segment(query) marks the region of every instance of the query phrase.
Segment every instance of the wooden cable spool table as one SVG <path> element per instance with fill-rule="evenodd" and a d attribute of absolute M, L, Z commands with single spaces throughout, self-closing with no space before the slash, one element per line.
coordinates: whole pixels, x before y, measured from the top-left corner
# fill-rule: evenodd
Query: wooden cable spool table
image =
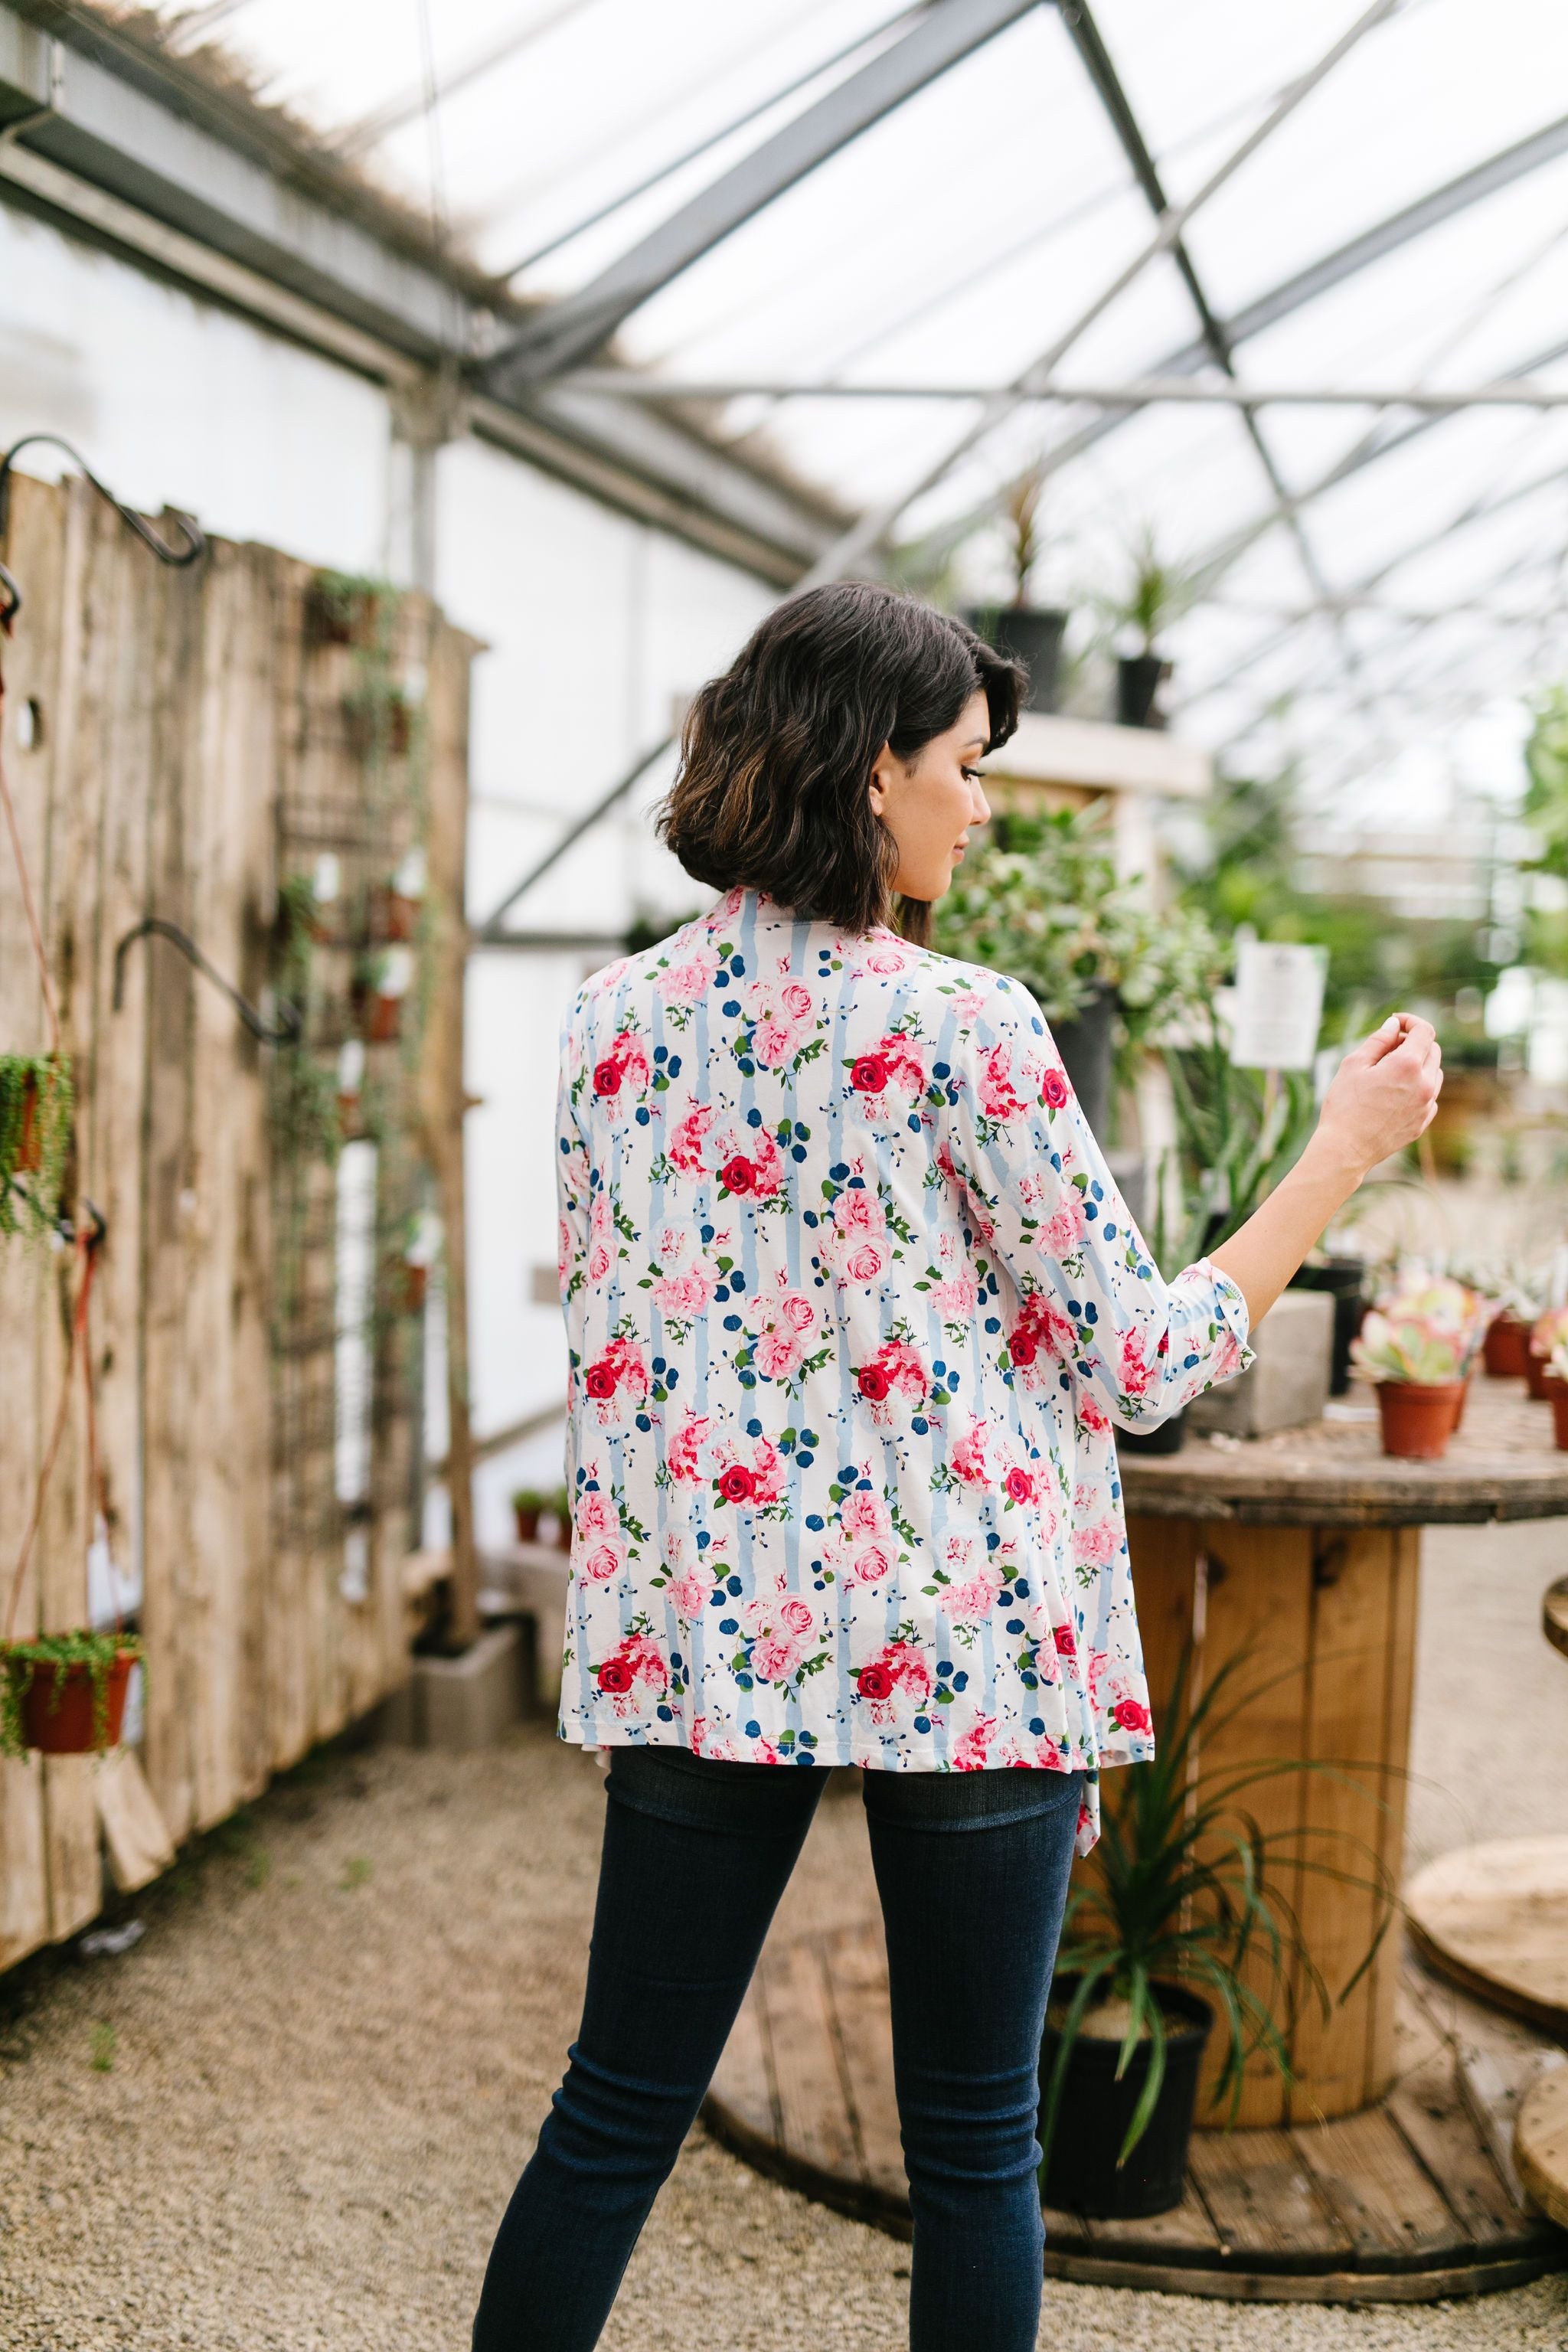
<path fill-rule="evenodd" d="M 1263 1830 L 1298 1833 L 1300 1851 L 1334 1860 L 1334 1832 L 1362 1839 L 1397 1886 L 1403 1845 L 1421 1527 L 1568 1516 L 1568 1454 L 1553 1450 L 1550 1413 L 1512 1384 L 1478 1382 L 1447 1459 L 1424 1465 L 1384 1456 L 1375 1416 L 1342 1417 L 1257 1441 L 1193 1441 L 1177 1455 L 1124 1454 L 1122 1471 L 1138 1612 L 1156 1722 L 1187 1638 L 1200 1677 L 1245 1647 L 1263 1696 L 1205 1738 L 1203 1772 L 1294 1758 L 1339 1766 L 1342 1774 L 1287 1772 L 1256 1782 L 1243 1799 Z M 1170 2214 L 1119 2223 L 1048 2211 L 1047 2270 L 1065 2277 L 1239 2299 L 1425 2300 L 1504 2286 L 1568 2263 L 1568 2238 L 1528 2203 L 1512 2164 L 1513 2101 L 1544 2046 L 1523 2024 L 1500 2021 L 1410 1962 L 1395 1921 L 1372 1966 L 1327 2021 L 1303 2001 L 1293 2049 L 1300 2081 L 1288 2093 L 1271 2065 L 1249 2065 L 1237 2130 L 1197 2129 L 1184 2201 Z M 880 1923 L 870 1893 L 862 1927 L 769 1943 L 705 2109 L 718 2135 L 754 2163 L 842 2209 L 907 2233 Z M 1288 1865 L 1284 1884 L 1309 1949 L 1337 1996 L 1372 1940 L 1376 1894 Z"/>

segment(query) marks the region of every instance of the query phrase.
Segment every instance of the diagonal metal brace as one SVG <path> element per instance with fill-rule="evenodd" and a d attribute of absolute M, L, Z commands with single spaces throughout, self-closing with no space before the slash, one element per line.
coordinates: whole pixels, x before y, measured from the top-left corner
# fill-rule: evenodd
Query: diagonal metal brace
<path fill-rule="evenodd" d="M 230 1001 L 249 1033 L 261 1043 L 276 1045 L 297 1042 L 303 1029 L 302 1014 L 293 1004 L 279 1001 L 278 1024 L 273 1025 L 215 968 L 189 934 L 170 920 L 153 916 L 143 919 L 124 934 L 115 948 L 111 1008 L 116 1013 L 121 1010 L 126 958 L 132 946 L 142 938 L 157 936 L 167 940 Z"/>

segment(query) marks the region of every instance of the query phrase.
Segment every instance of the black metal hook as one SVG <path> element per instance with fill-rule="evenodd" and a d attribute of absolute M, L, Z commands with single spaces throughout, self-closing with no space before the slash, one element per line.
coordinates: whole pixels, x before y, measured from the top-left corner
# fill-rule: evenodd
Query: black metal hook
<path fill-rule="evenodd" d="M 303 1027 L 302 1014 L 289 1003 L 279 1001 L 278 1025 L 269 1024 L 256 1008 L 217 971 L 188 933 L 167 919 L 153 916 L 143 919 L 121 937 L 115 949 L 111 1007 L 117 1013 L 121 1009 L 125 962 L 130 948 L 142 938 L 155 936 L 166 939 L 231 1002 L 250 1034 L 262 1043 L 276 1045 L 298 1041 Z"/>
<path fill-rule="evenodd" d="M 0 540 L 8 529 L 11 482 L 14 462 L 24 448 L 44 443 L 62 450 L 73 461 L 94 490 L 114 508 L 126 526 L 162 562 L 175 568 L 184 568 L 205 557 L 208 542 L 194 519 L 171 509 L 172 519 L 185 544 L 176 548 L 159 536 L 135 510 L 119 499 L 92 471 L 72 444 L 52 432 L 41 431 L 21 436 L 0 458 Z M 0 608 L 0 630 L 8 635 L 24 601 L 16 577 L 0 564 L 0 589 L 6 599 Z"/>
<path fill-rule="evenodd" d="M 89 1198 L 84 1196 L 83 1206 L 90 1222 L 85 1238 L 85 1246 L 90 1251 L 101 1246 L 107 1236 L 107 1223 L 102 1213 Z M 75 1246 L 79 1238 L 79 1229 L 75 1221 L 68 1212 L 60 1210 L 53 1221 L 53 1229 L 67 1247 Z M 10 1181 L 10 1190 L 31 1209 L 37 1209 L 33 1197 L 20 1179 L 13 1175 Z"/>

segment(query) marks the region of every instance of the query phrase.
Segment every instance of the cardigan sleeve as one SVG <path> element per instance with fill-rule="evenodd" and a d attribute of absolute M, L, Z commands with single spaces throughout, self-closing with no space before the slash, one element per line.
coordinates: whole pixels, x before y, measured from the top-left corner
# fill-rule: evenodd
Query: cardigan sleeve
<path fill-rule="evenodd" d="M 1010 1365 L 1027 1388 L 1047 1378 L 1094 1398 L 1116 1427 L 1131 1432 L 1164 1422 L 1199 1393 L 1250 1365 L 1247 1308 L 1237 1285 L 1205 1257 L 1167 1281 L 1159 1272 L 1076 1100 L 1042 1014 L 1020 984 L 985 971 L 966 998 L 984 1000 L 950 1055 L 942 1139 L 949 1173 L 964 1190 L 979 1241 L 1005 1269 L 1017 1294 L 1017 1311 L 1006 1339 Z"/>

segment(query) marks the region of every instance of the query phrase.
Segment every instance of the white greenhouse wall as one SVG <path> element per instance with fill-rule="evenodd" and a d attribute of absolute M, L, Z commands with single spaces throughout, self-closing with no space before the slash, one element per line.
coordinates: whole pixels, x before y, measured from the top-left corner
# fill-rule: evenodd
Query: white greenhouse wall
<path fill-rule="evenodd" d="M 219 536 L 263 541 L 312 562 L 356 572 L 394 571 L 407 540 L 386 394 L 346 370 L 0 204 L 0 447 L 32 430 L 64 434 L 117 493 L 148 511 L 179 505 Z M 777 593 L 752 576 L 610 509 L 491 446 L 466 440 L 442 450 L 436 467 L 436 593 L 449 617 L 487 646 L 474 671 L 469 910 L 481 919 L 571 820 L 670 728 L 675 705 L 730 657 Z M 554 1265 L 552 1125 L 558 1025 L 580 978 L 607 954 L 479 953 L 469 971 L 467 1086 L 482 1101 L 467 1124 L 473 1428 L 479 1436 L 547 1407 L 564 1391 L 564 1356 L 558 1307 L 534 1298 L 534 1268 Z M 617 933 L 639 911 L 682 915 L 708 898 L 653 842 L 647 817 L 668 770 L 651 773 L 626 813 L 595 828 L 516 912 L 519 927 Z M 481 1542 L 505 1538 L 511 1485 L 556 1483 L 562 1454 L 558 1426 L 480 1468 L 476 1487 Z M 26 470 L 51 477 L 66 463 L 46 447 L 25 455 Z M 434 1453 L 445 1444 L 438 1412 L 428 1433 Z"/>

